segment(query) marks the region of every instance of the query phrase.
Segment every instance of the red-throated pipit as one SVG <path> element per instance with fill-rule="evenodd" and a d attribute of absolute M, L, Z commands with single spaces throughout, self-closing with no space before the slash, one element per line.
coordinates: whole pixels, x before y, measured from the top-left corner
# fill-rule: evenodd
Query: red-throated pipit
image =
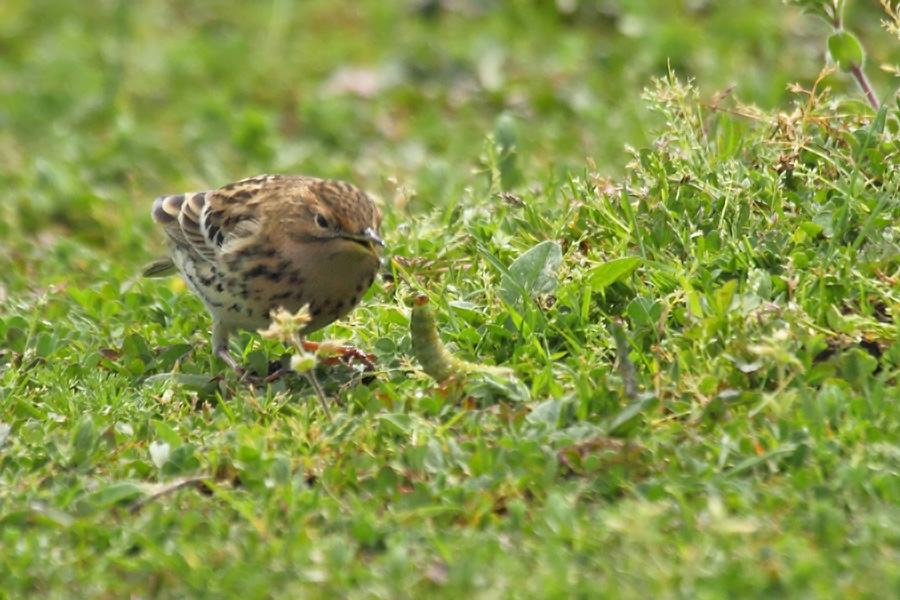
<path fill-rule="evenodd" d="M 180 272 L 189 288 L 202 300 L 213 318 L 212 341 L 214 352 L 236 371 L 242 371 L 228 352 L 228 336 L 239 329 L 255 331 L 269 326 L 270 313 L 281 306 L 293 314 L 308 304 L 310 320 L 303 329 L 304 334 L 317 330 L 350 313 L 371 285 L 380 264 L 384 244 L 379 234 L 382 214 L 371 198 L 348 182 L 289 175 L 262 175 L 234 182 L 216 190 L 158 197 L 153 204 L 152 217 L 167 232 L 169 257 L 153 262 L 144 273 L 149 276 L 163 276 Z"/>

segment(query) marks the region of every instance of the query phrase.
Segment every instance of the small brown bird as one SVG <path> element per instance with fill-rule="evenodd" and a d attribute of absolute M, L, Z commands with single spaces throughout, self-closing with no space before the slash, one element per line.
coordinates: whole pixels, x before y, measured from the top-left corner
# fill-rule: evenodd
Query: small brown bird
<path fill-rule="evenodd" d="M 269 326 L 271 312 L 280 306 L 293 313 L 308 304 L 311 319 L 301 333 L 313 332 L 350 313 L 371 285 L 381 262 L 383 243 L 379 233 L 382 214 L 370 197 L 349 183 L 303 176 L 285 175 L 261 175 L 234 182 L 216 190 L 160 197 L 153 202 L 152 217 L 168 233 L 168 257 L 153 262 L 144 273 L 155 278 L 180 272 L 189 288 L 204 302 L 213 319 L 212 338 L 213 351 L 238 373 L 242 370 L 228 352 L 228 337 L 238 329 L 253 331 Z"/>

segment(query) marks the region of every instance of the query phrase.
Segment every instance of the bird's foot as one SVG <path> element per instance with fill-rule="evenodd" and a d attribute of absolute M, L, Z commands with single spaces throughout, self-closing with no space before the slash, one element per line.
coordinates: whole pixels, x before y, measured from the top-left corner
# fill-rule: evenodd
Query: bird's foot
<path fill-rule="evenodd" d="M 268 365 L 266 376 L 260 376 L 236 362 L 230 354 L 227 348 L 219 348 L 214 351 L 237 375 L 240 380 L 248 384 L 252 384 L 271 383 L 290 373 L 291 369 L 285 369 L 280 361 L 270 361 Z"/>
<path fill-rule="evenodd" d="M 283 367 L 280 361 L 271 361 L 269 364 L 269 374 L 265 377 L 261 377 L 240 365 L 233 359 L 228 351 L 227 347 L 215 349 L 215 354 L 221 358 L 238 376 L 240 380 L 249 385 L 265 383 L 271 383 L 284 376 L 295 371 Z M 303 373 L 312 386 L 321 404 L 324 413 L 329 421 L 331 421 L 331 416 L 326 397 L 322 388 L 316 379 L 314 373 L 310 370 Z"/>

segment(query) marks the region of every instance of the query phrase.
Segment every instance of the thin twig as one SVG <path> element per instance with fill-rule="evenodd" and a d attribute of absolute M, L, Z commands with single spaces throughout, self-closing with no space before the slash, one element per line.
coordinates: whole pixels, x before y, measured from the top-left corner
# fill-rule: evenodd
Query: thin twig
<path fill-rule="evenodd" d="M 183 487 L 193 484 L 203 482 L 211 477 L 208 475 L 199 475 L 197 476 L 184 477 L 162 486 L 152 493 L 133 502 L 128 508 L 129 512 L 136 513 L 148 503 L 156 500 L 165 495 L 175 491 Z"/>

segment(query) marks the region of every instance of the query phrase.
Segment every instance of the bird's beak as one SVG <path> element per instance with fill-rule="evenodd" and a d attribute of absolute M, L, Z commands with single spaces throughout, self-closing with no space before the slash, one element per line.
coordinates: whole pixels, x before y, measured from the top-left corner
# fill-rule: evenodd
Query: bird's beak
<path fill-rule="evenodd" d="M 367 248 L 376 256 L 380 256 L 385 244 L 375 229 L 370 227 L 359 234 L 355 234 L 348 237 Z"/>
<path fill-rule="evenodd" d="M 382 248 L 386 247 L 384 242 L 375 229 L 371 228 L 367 228 L 363 233 L 363 237 L 369 241 L 374 245 Z"/>

